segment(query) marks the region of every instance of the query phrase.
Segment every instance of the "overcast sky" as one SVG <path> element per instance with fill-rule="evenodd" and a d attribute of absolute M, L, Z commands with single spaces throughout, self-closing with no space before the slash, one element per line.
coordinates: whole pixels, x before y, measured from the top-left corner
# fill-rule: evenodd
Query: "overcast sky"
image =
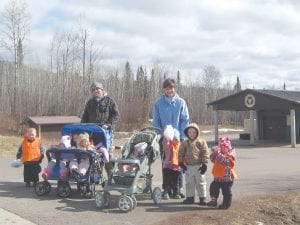
<path fill-rule="evenodd" d="M 30 57 L 42 62 L 53 35 L 56 30 L 76 28 L 81 20 L 82 25 L 88 29 L 89 33 L 99 48 L 103 49 L 101 57 L 104 63 L 117 65 L 128 60 L 133 66 L 142 65 L 150 67 L 155 61 L 166 65 L 175 70 L 180 70 L 185 76 L 185 81 L 200 73 L 205 65 L 213 65 L 219 69 L 223 77 L 223 82 L 227 81 L 234 84 L 236 76 L 240 77 L 242 88 L 268 88 L 272 86 L 276 88 L 282 88 L 284 81 L 289 90 L 300 89 L 300 1 L 296 0 L 141 0 L 54 0 L 47 1 L 34 0 L 26 0 L 31 18 L 32 27 L 30 36 L 30 40 L 33 44 L 30 50 Z M 0 8 L 1 12 L 9 0 L 1 0 Z"/>

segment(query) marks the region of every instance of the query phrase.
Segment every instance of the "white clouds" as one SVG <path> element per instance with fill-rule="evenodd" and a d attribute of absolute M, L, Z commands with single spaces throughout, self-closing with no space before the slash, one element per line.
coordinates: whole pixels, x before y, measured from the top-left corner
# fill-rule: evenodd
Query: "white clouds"
<path fill-rule="evenodd" d="M 102 62 L 118 62 L 128 60 L 134 65 L 148 65 L 157 60 L 173 68 L 182 70 L 182 74 L 199 74 L 204 65 L 215 65 L 223 75 L 224 81 L 235 82 L 236 75 L 240 75 L 242 86 L 262 88 L 266 85 L 281 87 L 284 82 L 288 83 L 287 87 L 295 88 L 300 85 L 300 81 L 293 79 L 299 74 L 300 56 L 298 45 L 300 38 L 300 5 L 296 1 L 264 0 L 250 0 L 246 1 L 232 0 L 159 0 L 151 1 L 129 0 L 93 0 L 85 1 L 81 0 L 63 1 L 57 0 L 47 1 L 28 0 L 29 11 L 32 16 L 32 33 L 30 39 L 34 45 L 31 50 L 32 54 L 38 49 L 41 56 L 45 55 L 52 36 L 56 29 L 77 29 L 80 23 L 87 28 L 96 45 L 103 50 Z M 3 6 L 9 0 L 2 0 Z"/>

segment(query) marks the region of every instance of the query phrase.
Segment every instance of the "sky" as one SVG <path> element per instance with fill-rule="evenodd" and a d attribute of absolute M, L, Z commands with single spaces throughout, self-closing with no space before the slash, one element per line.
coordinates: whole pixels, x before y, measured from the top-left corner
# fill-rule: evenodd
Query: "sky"
<path fill-rule="evenodd" d="M 59 30 L 75 29 L 80 24 L 87 29 L 90 36 L 101 51 L 102 64 L 115 65 L 129 61 L 133 67 L 140 65 L 150 68 L 153 64 L 158 63 L 166 65 L 174 71 L 180 70 L 184 81 L 198 80 L 205 66 L 214 66 L 222 73 L 222 83 L 228 82 L 234 84 L 238 75 L 243 88 L 270 88 L 281 89 L 285 82 L 287 90 L 300 90 L 300 1 L 296 0 L 139 0 L 53 0 L 49 1 L 31 0 L 26 0 L 31 18 L 31 32 L 29 38 L 31 43 L 29 58 L 40 63 L 45 62 L 51 40 L 55 32 Z M 1 0 L 0 11 L 2 11 L 9 0 Z"/>

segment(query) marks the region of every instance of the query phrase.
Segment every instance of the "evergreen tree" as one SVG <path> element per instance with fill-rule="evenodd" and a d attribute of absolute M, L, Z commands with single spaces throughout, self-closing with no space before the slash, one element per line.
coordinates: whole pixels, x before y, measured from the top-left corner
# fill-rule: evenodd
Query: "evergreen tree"
<path fill-rule="evenodd" d="M 234 86 L 234 92 L 239 92 L 243 89 L 241 89 L 241 86 L 238 75 L 237 77 L 237 81 L 235 85 Z"/>

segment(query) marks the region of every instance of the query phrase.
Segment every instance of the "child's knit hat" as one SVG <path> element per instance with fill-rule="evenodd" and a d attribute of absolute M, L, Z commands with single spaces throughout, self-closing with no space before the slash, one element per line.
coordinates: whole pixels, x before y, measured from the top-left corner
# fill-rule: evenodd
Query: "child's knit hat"
<path fill-rule="evenodd" d="M 232 148 L 230 139 L 227 137 L 221 137 L 219 140 L 219 147 L 221 148 L 225 148 L 229 150 L 233 149 Z"/>
<path fill-rule="evenodd" d="M 65 135 L 61 137 L 60 144 L 62 144 L 65 146 L 63 147 L 70 148 L 71 146 L 71 137 L 69 135 Z"/>

